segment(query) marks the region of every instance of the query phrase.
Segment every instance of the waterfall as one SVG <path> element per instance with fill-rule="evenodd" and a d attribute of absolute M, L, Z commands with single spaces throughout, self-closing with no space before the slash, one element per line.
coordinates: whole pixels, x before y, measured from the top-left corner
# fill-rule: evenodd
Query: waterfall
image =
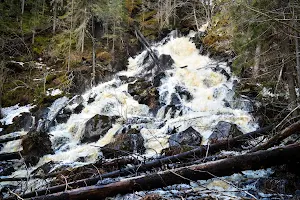
<path fill-rule="evenodd" d="M 199 53 L 199 51 L 189 37 L 174 37 L 170 35 L 161 42 L 153 45 L 152 50 L 159 59 L 160 66 L 156 66 L 146 50 L 133 58 L 128 58 L 128 70 L 120 72 L 110 81 L 98 85 L 85 92 L 82 96 L 80 101 L 71 101 L 64 109 L 73 112 L 65 122 L 58 122 L 48 130 L 55 154 L 42 157 L 37 165 L 27 169 L 21 167 L 9 177 L 25 176 L 38 167 L 50 161 L 55 163 L 52 171 L 62 166 L 70 166 L 74 167 L 92 163 L 103 156 L 101 148 L 114 141 L 116 136 L 129 127 L 138 130 L 143 138 L 145 150 L 143 157 L 155 157 L 160 155 L 161 151 L 169 146 L 170 130 L 181 132 L 191 127 L 202 135 L 201 144 L 207 144 L 215 126 L 221 121 L 233 123 L 244 133 L 252 131 L 259 127 L 249 112 L 249 106 L 242 106 L 242 102 L 247 100 L 234 96 L 234 85 L 238 79 L 233 76 L 229 65 L 225 62 L 219 62 Z M 107 116 L 112 119 L 110 128 L 94 142 L 82 142 L 86 130 L 87 124 L 91 123 L 91 129 L 97 126 L 97 120 L 102 120 L 101 116 Z M 131 91 L 137 84 L 146 85 L 139 94 L 133 95 Z M 55 101 L 56 105 L 50 108 L 59 109 L 66 104 L 67 99 L 63 97 L 62 101 Z M 5 145 L 1 152 L 14 148 L 21 143 L 12 142 Z M 138 138 L 133 136 L 135 148 L 134 153 L 136 153 Z M 74 110 L 81 104 L 82 109 L 75 114 Z M 94 125 L 90 120 L 94 118 Z M 37 187 L 40 183 L 31 187 Z"/>

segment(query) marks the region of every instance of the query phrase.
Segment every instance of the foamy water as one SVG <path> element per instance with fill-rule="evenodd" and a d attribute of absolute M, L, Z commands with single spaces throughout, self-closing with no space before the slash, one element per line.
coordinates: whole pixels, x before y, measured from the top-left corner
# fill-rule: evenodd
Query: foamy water
<path fill-rule="evenodd" d="M 258 126 L 249 112 L 238 107 L 234 108 L 225 106 L 225 101 L 229 102 L 233 101 L 233 84 L 236 78 L 232 76 L 227 81 L 227 77 L 220 73 L 213 70 L 217 62 L 211 59 L 207 56 L 200 55 L 198 50 L 188 37 L 172 38 L 172 36 L 166 44 L 157 44 L 152 47 L 153 51 L 158 52 L 158 57 L 163 54 L 170 55 L 174 61 L 172 68 L 165 71 L 166 76 L 161 80 L 161 84 L 158 89 L 160 97 L 159 99 L 162 106 L 156 114 L 152 113 L 147 105 L 139 104 L 128 92 L 128 83 L 125 83 L 118 79 L 118 75 L 124 75 L 129 77 L 136 76 L 142 76 L 146 73 L 143 62 L 147 54 L 146 50 L 134 58 L 129 58 L 128 66 L 128 70 L 119 73 L 113 80 L 99 85 L 89 90 L 82 95 L 84 108 L 79 114 L 72 114 L 66 123 L 59 124 L 51 128 L 49 133 L 51 137 L 52 144 L 62 138 L 68 142 L 53 147 L 55 154 L 42 157 L 37 165 L 26 170 L 22 169 L 16 171 L 9 177 L 14 177 L 25 176 L 38 167 L 50 161 L 57 163 L 53 170 L 62 165 L 68 165 L 75 167 L 94 162 L 102 156 L 100 148 L 113 141 L 116 134 L 124 125 L 129 123 L 131 118 L 148 118 L 149 122 L 138 124 L 130 124 L 134 127 L 138 127 L 145 141 L 144 145 L 146 149 L 145 157 L 158 156 L 163 149 L 168 147 L 169 130 L 175 128 L 179 131 L 183 131 L 189 127 L 192 127 L 204 136 L 201 144 L 207 144 L 210 134 L 219 121 L 226 121 L 236 124 L 241 131 L 245 133 L 255 130 Z M 79 142 L 83 134 L 86 122 L 97 114 L 120 117 L 106 134 L 96 142 L 84 144 Z M 177 112 L 173 115 L 169 112 L 164 115 L 166 106 L 170 104 L 172 100 L 172 95 L 177 92 L 175 86 L 179 86 L 191 93 L 192 99 L 181 98 L 179 107 Z M 20 144 L 18 141 L 9 143 L 2 149 L 1 153 L 14 149 L 20 149 Z M 217 65 L 229 74 L 231 74 L 230 67 L 224 62 Z M 59 108 L 67 102 L 66 97 L 57 105 L 52 108 Z M 69 109 L 74 109 L 79 103 L 68 104 Z M 94 102 L 88 103 L 89 96 L 96 96 Z M 81 157 L 85 157 L 85 161 L 77 161 Z M 37 186 L 42 184 L 38 182 Z"/>

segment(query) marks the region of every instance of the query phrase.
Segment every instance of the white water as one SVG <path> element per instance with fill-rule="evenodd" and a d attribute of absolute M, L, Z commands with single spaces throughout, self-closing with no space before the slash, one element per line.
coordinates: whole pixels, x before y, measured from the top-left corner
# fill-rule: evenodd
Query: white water
<path fill-rule="evenodd" d="M 4 124 L 4 125 L 8 125 L 13 124 L 13 118 L 17 116 L 20 116 L 21 113 L 30 112 L 30 109 L 34 107 L 34 106 L 29 105 L 23 106 L 19 106 L 19 104 L 13 106 L 4 108 L 1 109 L 2 115 L 4 116 L 1 120 L 0 118 L 0 122 Z"/>
<path fill-rule="evenodd" d="M 120 81 L 117 77 L 110 81 L 99 85 L 93 88 L 82 95 L 84 108 L 80 114 L 72 114 L 66 123 L 56 125 L 50 129 L 50 132 L 52 144 L 61 139 L 68 141 L 53 147 L 55 154 L 42 157 L 36 166 L 26 169 L 21 169 L 12 174 L 11 177 L 25 176 L 39 166 L 50 161 L 58 163 L 52 170 L 62 165 L 79 166 L 94 162 L 102 156 L 101 152 L 99 148 L 113 141 L 115 134 L 127 123 L 134 117 L 143 118 L 148 119 L 149 123 L 137 124 L 130 124 L 134 127 L 139 127 L 144 138 L 146 150 L 145 156 L 150 157 L 159 155 L 162 149 L 168 147 L 168 130 L 176 127 L 179 132 L 192 127 L 203 135 L 203 139 L 202 144 L 206 144 L 214 126 L 220 121 L 234 122 L 243 133 L 255 130 L 258 127 L 253 118 L 247 111 L 240 108 L 232 108 L 224 106 L 224 101 L 233 102 L 233 83 L 237 78 L 231 77 L 228 81 L 226 77 L 218 72 L 214 72 L 211 67 L 216 65 L 216 61 L 212 60 L 207 56 L 200 55 L 194 44 L 186 37 L 180 38 L 170 38 L 166 44 L 155 44 L 152 49 L 158 51 L 159 55 L 164 54 L 170 55 L 174 61 L 172 68 L 166 71 L 167 76 L 161 80 L 162 84 L 158 89 L 160 96 L 160 102 L 167 105 L 171 102 L 171 97 L 175 90 L 175 86 L 180 86 L 189 91 L 193 98 L 191 100 L 181 99 L 181 107 L 182 115 L 179 117 L 179 110 L 173 118 L 169 112 L 164 116 L 164 106 L 159 110 L 156 116 L 151 113 L 148 106 L 140 104 L 129 95 L 127 91 L 128 84 Z M 103 138 L 96 142 L 85 144 L 81 144 L 80 142 L 86 122 L 97 114 L 121 116 Z M 124 75 L 130 77 L 140 77 L 147 73 L 142 63 L 147 53 L 145 51 L 133 58 L 129 58 L 128 71 L 121 72 L 117 75 Z M 5 152 L 9 149 L 19 149 L 19 143 L 8 143 L 1 153 Z M 230 68 L 224 63 L 219 63 L 219 67 L 223 68 L 227 72 L 231 75 Z M 96 96 L 95 101 L 89 104 L 87 102 L 90 96 Z M 73 109 L 79 104 L 75 102 L 67 107 Z M 76 160 L 81 157 L 85 157 L 84 163 Z M 35 187 L 42 184 L 38 183 Z"/>

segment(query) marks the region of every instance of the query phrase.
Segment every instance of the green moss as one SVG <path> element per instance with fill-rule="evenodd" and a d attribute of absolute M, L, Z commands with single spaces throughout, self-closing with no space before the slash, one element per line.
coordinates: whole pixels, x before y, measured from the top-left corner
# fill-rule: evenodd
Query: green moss
<path fill-rule="evenodd" d="M 55 74 L 51 74 L 47 76 L 46 79 L 46 83 L 49 84 L 50 83 L 57 78 L 57 75 Z"/>

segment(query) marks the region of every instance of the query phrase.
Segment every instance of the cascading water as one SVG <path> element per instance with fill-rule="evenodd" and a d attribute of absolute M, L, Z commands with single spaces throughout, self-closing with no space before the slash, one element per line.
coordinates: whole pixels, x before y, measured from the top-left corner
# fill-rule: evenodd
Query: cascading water
<path fill-rule="evenodd" d="M 181 132 L 191 127 L 202 135 L 202 144 L 207 144 L 214 127 L 221 121 L 232 122 L 244 133 L 255 130 L 257 125 L 245 107 L 240 105 L 243 100 L 234 97 L 234 82 L 238 80 L 231 75 L 230 67 L 224 62 L 218 62 L 200 54 L 194 43 L 187 37 L 174 38 L 170 36 L 152 47 L 152 51 L 156 54 L 157 58 L 168 55 L 172 63 L 169 67 L 155 65 L 147 50 L 133 58 L 129 58 L 128 70 L 118 73 L 114 79 L 94 87 L 88 91 L 77 101 L 72 101 L 64 108 L 73 111 L 80 103 L 84 107 L 81 112 L 73 113 L 65 123 L 58 123 L 50 128 L 49 134 L 55 154 L 42 157 L 36 166 L 28 168 L 20 164 L 16 165 L 17 171 L 8 177 L 25 177 L 38 167 L 50 161 L 55 163 L 51 171 L 63 166 L 75 167 L 94 162 L 102 156 L 100 148 L 114 141 L 116 136 L 125 128 L 135 128 L 140 132 L 144 140 L 145 151 L 144 156 L 153 157 L 160 155 L 161 151 L 169 146 L 170 129 Z M 139 103 L 134 95 L 129 95 L 129 84 L 135 84 L 139 81 L 152 82 L 159 76 L 157 87 L 158 102 L 153 106 Z M 97 115 L 110 116 L 116 119 L 112 121 L 111 128 L 97 141 L 83 144 L 82 139 L 86 130 L 87 122 Z M 20 143 L 10 142 L 5 145 L 1 152 L 2 153 L 10 149 L 17 149 Z M 34 189 L 45 184 L 36 180 L 31 180 L 28 185 L 32 186 L 27 190 Z M 134 138 L 134 154 L 137 150 L 138 138 Z M 66 97 L 55 102 L 66 105 Z M 52 108 L 57 108 L 61 105 L 56 105 Z M 4 185 L 13 183 L 0 183 Z M 93 96 L 93 102 L 89 101 Z"/>

